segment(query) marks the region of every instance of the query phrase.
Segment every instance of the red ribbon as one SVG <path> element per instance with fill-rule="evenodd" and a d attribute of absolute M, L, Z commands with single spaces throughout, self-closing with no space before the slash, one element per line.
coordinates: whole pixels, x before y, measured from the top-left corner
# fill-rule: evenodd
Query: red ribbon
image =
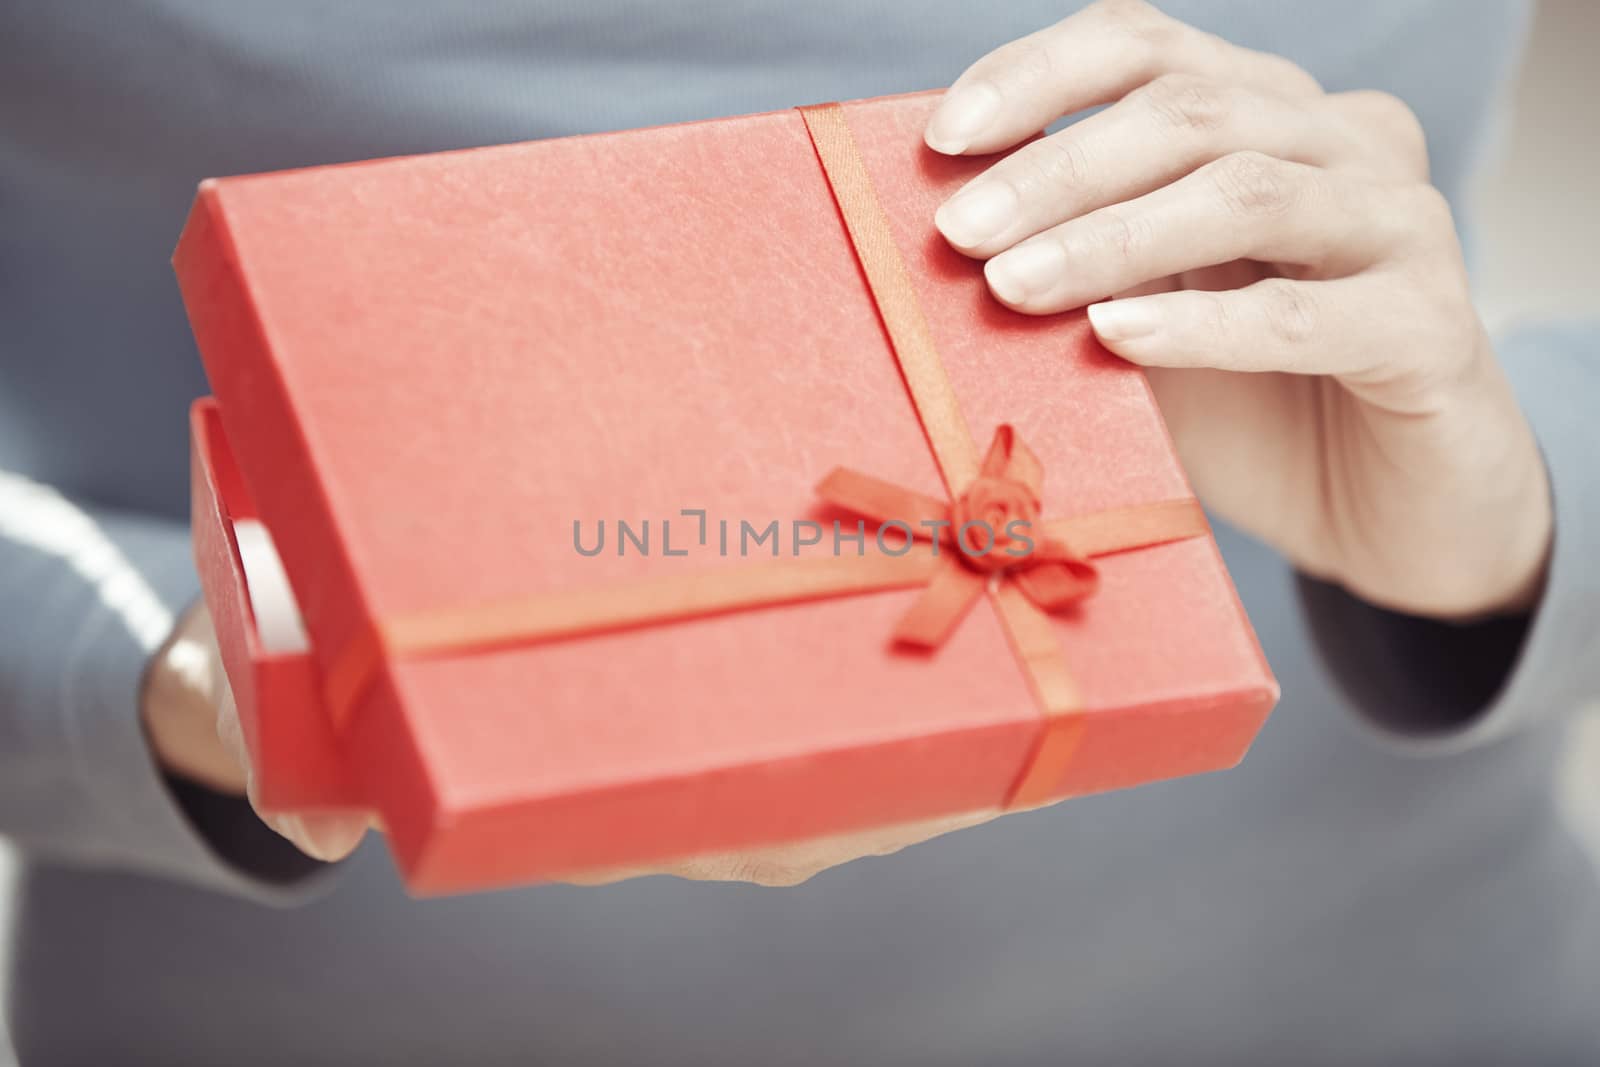
<path fill-rule="evenodd" d="M 821 498 L 838 507 L 905 530 L 912 538 L 936 543 L 935 553 L 944 561 L 893 633 L 896 640 L 921 648 L 941 645 L 992 581 L 1012 582 L 1031 603 L 1048 612 L 1058 612 L 1094 593 L 1098 586 L 1097 567 L 1058 535 L 1040 527 L 1043 467 L 1035 454 L 1022 443 L 1010 425 L 999 426 L 976 478 L 951 504 L 846 468 L 833 470 L 817 488 Z"/>

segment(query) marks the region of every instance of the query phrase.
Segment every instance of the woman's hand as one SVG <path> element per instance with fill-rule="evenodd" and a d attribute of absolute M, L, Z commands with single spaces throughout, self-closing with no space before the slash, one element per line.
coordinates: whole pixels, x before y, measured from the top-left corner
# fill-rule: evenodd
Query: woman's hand
<path fill-rule="evenodd" d="M 942 206 L 935 222 L 954 248 L 983 260 L 993 295 L 1017 311 L 1042 315 L 1087 305 L 1093 328 L 1107 348 L 1145 367 L 1197 492 L 1218 514 L 1271 543 L 1301 568 L 1387 608 L 1434 617 L 1463 618 L 1527 609 L 1538 593 L 1552 536 L 1552 508 L 1541 457 L 1475 312 L 1449 207 L 1428 181 L 1426 148 L 1418 121 L 1401 101 L 1377 92 L 1324 93 L 1311 76 L 1281 57 L 1249 51 L 1177 22 L 1138 0 L 1104 0 L 1055 25 L 1002 47 L 971 66 L 947 93 L 925 132 L 930 147 L 948 154 L 984 154 L 1011 148 L 1061 117 L 1095 105 L 1110 106 L 997 162 Z"/>
<path fill-rule="evenodd" d="M 141 698 L 141 712 L 152 750 L 165 770 L 225 794 L 249 797 L 254 807 L 255 797 L 239 716 L 222 664 L 213 625 L 203 602 L 187 610 L 147 668 Z M 310 856 L 327 861 L 339 860 L 355 849 L 370 823 L 366 815 L 318 814 L 297 815 L 260 813 L 262 820 Z"/>
<path fill-rule="evenodd" d="M 1016 310 L 1041 315 L 1089 304 L 1092 324 L 1106 347 L 1146 367 L 1196 490 L 1217 512 L 1275 545 L 1299 565 L 1384 606 L 1446 618 L 1524 609 L 1536 595 L 1551 537 L 1552 517 L 1542 460 L 1474 311 L 1449 208 L 1427 181 L 1426 149 L 1418 122 L 1401 101 L 1379 93 L 1324 94 L 1311 76 L 1281 57 L 1250 52 L 1176 22 L 1144 2 L 1104 0 L 1054 26 L 1003 47 L 973 65 L 948 92 L 925 132 L 930 147 L 949 154 L 985 154 L 1011 148 L 1063 116 L 1098 104 L 1111 106 L 998 162 L 939 209 L 936 224 L 956 249 L 983 260 L 994 296 Z M 686 877 L 788 884 L 861 855 L 879 855 L 994 816 L 992 812 L 790 846 L 702 858 L 667 870 Z M 596 876 L 598 882 L 650 871 L 625 871 Z"/>

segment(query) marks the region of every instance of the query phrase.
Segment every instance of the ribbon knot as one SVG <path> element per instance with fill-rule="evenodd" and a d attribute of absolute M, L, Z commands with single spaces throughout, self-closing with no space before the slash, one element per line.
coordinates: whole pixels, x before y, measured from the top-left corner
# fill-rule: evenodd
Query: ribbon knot
<path fill-rule="evenodd" d="M 921 648 L 941 645 L 991 581 L 1012 582 L 1027 599 L 1046 612 L 1059 612 L 1093 593 L 1099 584 L 1096 566 L 1058 535 L 1049 532 L 1040 522 L 1043 467 L 1035 454 L 1022 443 L 1010 425 L 999 426 L 976 478 L 951 501 L 943 501 L 846 468 L 834 469 L 817 488 L 818 495 L 830 504 L 903 531 L 911 541 L 928 542 L 932 554 L 943 560 L 894 632 L 895 639 Z"/>

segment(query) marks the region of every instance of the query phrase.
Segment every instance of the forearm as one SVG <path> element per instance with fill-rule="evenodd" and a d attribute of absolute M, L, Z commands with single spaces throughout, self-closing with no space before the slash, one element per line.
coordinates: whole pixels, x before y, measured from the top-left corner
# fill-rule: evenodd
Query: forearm
<path fill-rule="evenodd" d="M 0 830 L 34 858 L 129 869 L 259 894 L 271 870 L 246 871 L 224 860 L 197 828 L 151 751 L 139 714 L 139 694 L 149 658 L 170 631 L 175 615 L 198 591 L 185 526 L 169 521 L 78 506 L 52 489 L 0 471 L 0 599 L 10 607 L 0 619 Z M 215 814 L 205 795 L 183 787 L 184 796 Z"/>

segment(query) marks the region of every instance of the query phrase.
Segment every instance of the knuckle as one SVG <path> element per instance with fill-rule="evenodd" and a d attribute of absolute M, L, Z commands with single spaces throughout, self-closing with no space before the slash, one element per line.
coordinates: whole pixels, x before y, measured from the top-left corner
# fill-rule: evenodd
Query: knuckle
<path fill-rule="evenodd" d="M 1055 49 L 1058 45 L 1053 35 L 1037 34 L 1010 42 L 991 54 L 987 65 L 996 82 L 1016 87 L 1034 85 L 1048 80 L 1057 66 Z"/>
<path fill-rule="evenodd" d="M 1412 328 L 1424 329 L 1437 339 L 1455 342 L 1476 335 L 1480 325 L 1472 299 L 1469 281 L 1463 268 L 1442 272 L 1435 263 L 1418 263 L 1406 265 L 1394 280 L 1393 297 L 1407 308 Z M 1460 350 L 1462 345 L 1450 343 L 1422 347 L 1445 352 Z"/>
<path fill-rule="evenodd" d="M 1184 28 L 1182 24 L 1166 15 L 1146 0 L 1101 0 L 1096 6 L 1096 12 L 1114 34 L 1133 47 L 1136 53 L 1143 55 L 1148 64 L 1153 64 L 1163 55 L 1167 54 Z"/>
<path fill-rule="evenodd" d="M 1064 188 L 1071 189 L 1087 189 L 1093 186 L 1094 169 L 1080 139 L 1073 136 L 1070 130 L 1051 136 L 1028 147 L 1014 156 L 1016 170 L 1014 182 L 1020 193 L 1032 189 L 1052 190 Z"/>
<path fill-rule="evenodd" d="M 1268 216 L 1281 214 L 1293 207 L 1299 192 L 1296 181 L 1287 164 L 1258 152 L 1238 152 L 1225 157 L 1210 165 L 1211 175 L 1219 195 L 1228 209 L 1238 216 Z"/>
<path fill-rule="evenodd" d="M 1426 146 L 1426 135 L 1420 119 L 1408 104 L 1396 95 L 1383 91 L 1371 90 L 1366 92 L 1374 109 L 1390 126 L 1396 133 L 1404 135 L 1409 142 L 1420 148 Z"/>
<path fill-rule="evenodd" d="M 1430 230 L 1441 230 L 1453 238 L 1455 229 L 1453 212 L 1450 203 L 1441 191 L 1431 184 L 1420 183 L 1413 187 L 1411 208 L 1419 222 Z"/>
<path fill-rule="evenodd" d="M 1439 255 L 1454 254 L 1459 248 L 1452 208 L 1445 196 L 1430 184 L 1417 183 L 1398 191 L 1400 197 L 1392 239 L 1397 246 L 1395 254 L 1402 258 L 1415 258 L 1419 256 L 1436 262 Z"/>
<path fill-rule="evenodd" d="M 1144 104 L 1164 126 L 1180 130 L 1203 132 L 1215 130 L 1227 122 L 1232 112 L 1232 101 L 1223 89 L 1201 78 L 1186 74 L 1168 73 L 1157 78 L 1140 91 Z"/>
<path fill-rule="evenodd" d="M 1049 140 L 1050 147 L 1044 159 L 1046 177 L 1052 184 L 1085 187 L 1091 184 L 1093 168 L 1083 145 L 1078 138 L 1062 137 Z"/>
<path fill-rule="evenodd" d="M 1197 294 L 1197 299 L 1202 300 L 1200 314 L 1196 316 L 1197 335 L 1214 343 L 1226 340 L 1236 334 L 1239 323 L 1232 301 L 1217 294 L 1208 292 Z"/>
<path fill-rule="evenodd" d="M 1379 138 L 1398 154 L 1412 172 L 1425 177 L 1429 168 L 1427 136 L 1420 119 L 1408 104 L 1394 94 L 1376 90 L 1362 90 L 1342 95 L 1355 104 L 1358 111 L 1376 131 Z"/>
<path fill-rule="evenodd" d="M 1306 95 L 1315 95 L 1323 92 L 1321 84 L 1314 75 L 1298 64 L 1282 56 L 1268 53 L 1261 53 L 1262 60 L 1270 71 L 1274 85 L 1285 91 Z"/>
<path fill-rule="evenodd" d="M 1286 279 L 1267 279 L 1257 284 L 1262 303 L 1264 319 L 1271 336 L 1283 343 L 1297 345 L 1308 341 L 1316 334 L 1319 324 L 1319 314 L 1316 302 L 1306 287 Z"/>
<path fill-rule="evenodd" d="M 1101 211 L 1096 230 L 1096 244 L 1125 259 L 1132 258 L 1150 243 L 1150 222 L 1142 216 L 1134 216 L 1118 210 Z"/>
<path fill-rule="evenodd" d="M 1092 6 L 1097 14 L 1111 22 L 1133 24 L 1152 21 L 1162 15 L 1148 0 L 1099 0 Z"/>

